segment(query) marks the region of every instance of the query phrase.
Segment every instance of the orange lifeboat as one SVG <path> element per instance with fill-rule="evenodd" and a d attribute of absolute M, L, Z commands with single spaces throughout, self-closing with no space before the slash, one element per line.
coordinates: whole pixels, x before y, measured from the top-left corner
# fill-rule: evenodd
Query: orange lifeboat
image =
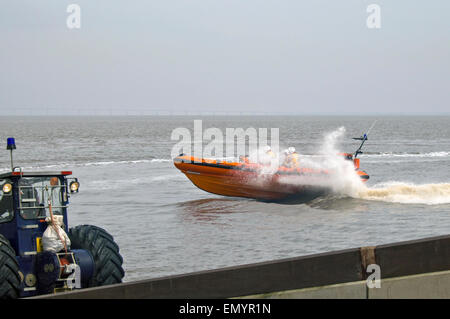
<path fill-rule="evenodd" d="M 279 167 L 275 172 L 268 174 L 264 173 L 263 165 L 249 162 L 245 160 L 234 162 L 211 159 L 199 158 L 182 154 L 174 159 L 174 165 L 190 179 L 192 183 L 202 190 L 219 195 L 237 197 L 242 197 L 268 201 L 277 201 L 292 198 L 300 199 L 299 198 L 319 195 L 328 192 L 330 187 L 326 182 L 331 176 L 326 170 L 317 170 L 306 168 L 293 168 Z M 347 154 L 343 154 L 347 160 L 352 160 L 355 166 L 355 170 L 362 180 L 365 181 L 369 179 L 369 175 L 363 171 L 359 169 L 359 159 L 350 158 Z"/>

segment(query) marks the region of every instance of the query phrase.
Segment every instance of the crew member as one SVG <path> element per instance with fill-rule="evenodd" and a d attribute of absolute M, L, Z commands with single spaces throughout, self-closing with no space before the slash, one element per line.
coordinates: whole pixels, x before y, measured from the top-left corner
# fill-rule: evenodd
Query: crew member
<path fill-rule="evenodd" d="M 263 151 L 264 152 L 260 153 L 260 157 L 258 161 L 260 164 L 265 165 L 272 165 L 272 162 L 275 158 L 276 160 L 276 155 L 272 150 L 270 146 L 266 145 L 263 149 Z"/>
<path fill-rule="evenodd" d="M 299 155 L 294 147 L 289 147 L 287 151 L 285 151 L 285 155 L 284 166 L 288 167 L 289 168 L 298 168 L 299 166 Z"/>
<path fill-rule="evenodd" d="M 271 158 L 276 158 L 276 156 L 274 152 L 272 150 L 270 146 L 266 146 L 264 150 L 265 150 L 265 154 L 269 156 Z"/>

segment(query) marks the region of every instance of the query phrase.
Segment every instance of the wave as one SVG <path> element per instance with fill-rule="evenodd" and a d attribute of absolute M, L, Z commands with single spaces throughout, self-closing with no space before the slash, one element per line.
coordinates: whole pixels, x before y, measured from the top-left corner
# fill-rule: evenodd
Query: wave
<path fill-rule="evenodd" d="M 138 160 L 116 161 L 102 161 L 94 162 L 76 163 L 71 163 L 65 162 L 57 164 L 51 164 L 35 166 L 23 166 L 22 169 L 27 170 L 33 170 L 48 169 L 55 168 L 78 167 L 98 166 L 115 165 L 130 164 L 153 163 L 157 163 L 172 162 L 172 159 L 141 159 L 143 160 Z M 10 171 L 10 167 L 4 167 L 0 169 L 1 172 Z"/>
<path fill-rule="evenodd" d="M 415 153 L 401 152 L 365 152 L 359 157 L 365 160 L 382 160 L 384 159 L 395 160 L 395 159 L 403 161 L 406 159 L 422 158 L 423 159 L 446 158 L 450 158 L 450 151 L 442 151 L 440 152 Z M 325 156 L 322 154 L 301 154 L 301 158 L 309 158 L 314 159 L 318 158 L 322 158 Z M 327 156 L 332 156 L 332 153 Z"/>
<path fill-rule="evenodd" d="M 152 159 L 148 160 L 142 159 L 144 160 L 138 160 L 118 161 L 110 161 L 98 162 L 82 163 L 74 164 L 74 166 L 99 166 L 103 165 L 122 164 L 131 164 L 150 163 L 155 163 L 170 162 L 173 160 L 167 159 Z"/>
<path fill-rule="evenodd" d="M 450 152 L 446 151 L 443 151 L 439 152 L 417 153 L 406 153 L 398 152 L 400 153 L 392 152 L 381 152 L 377 153 L 373 152 L 365 152 L 360 156 L 368 158 L 393 157 L 416 157 L 420 158 L 439 157 L 450 157 Z"/>
<path fill-rule="evenodd" d="M 361 198 L 359 199 L 409 204 L 424 204 L 429 205 L 446 204 L 450 203 L 450 183 L 420 184 L 414 184 L 399 182 L 390 182 L 376 185 L 370 188 L 364 187 L 351 197 Z"/>

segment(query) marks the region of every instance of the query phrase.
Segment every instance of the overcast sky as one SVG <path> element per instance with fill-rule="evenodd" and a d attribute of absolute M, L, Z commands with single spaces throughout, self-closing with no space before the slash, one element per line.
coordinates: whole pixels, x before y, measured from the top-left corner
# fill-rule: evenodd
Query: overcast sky
<path fill-rule="evenodd" d="M 107 0 L 0 0 L 0 110 L 3 114 L 11 112 L 43 112 L 104 109 L 183 112 L 188 111 L 332 113 L 397 113 L 450 112 L 450 0 L 369 0 L 322 1 L 318 0 L 147 0 L 143 1 Z M 67 5 L 77 3 L 81 9 L 81 29 L 69 29 L 66 24 Z M 381 7 L 381 29 L 367 28 L 367 6 L 373 3 Z"/>

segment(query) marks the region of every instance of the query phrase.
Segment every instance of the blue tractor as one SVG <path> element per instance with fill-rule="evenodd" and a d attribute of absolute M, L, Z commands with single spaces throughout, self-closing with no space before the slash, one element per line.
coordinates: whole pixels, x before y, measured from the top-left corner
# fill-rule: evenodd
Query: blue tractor
<path fill-rule="evenodd" d="M 11 171 L 0 175 L 0 299 L 27 297 L 76 289 L 120 283 L 124 276 L 123 261 L 113 237 L 102 228 L 90 225 L 81 225 L 68 229 L 67 209 L 70 195 L 79 191 L 79 181 L 71 176 L 71 171 L 47 172 L 24 172 L 21 168 L 13 168 L 12 151 L 16 148 L 14 138 L 8 138 L 7 148 L 11 153 Z M 45 246 L 45 233 L 49 226 L 53 228 L 64 246 L 57 252 Z M 54 224 L 54 220 L 60 220 L 59 226 Z M 63 234 L 71 240 L 65 242 Z M 56 227 L 60 227 L 63 231 L 58 232 Z"/>

